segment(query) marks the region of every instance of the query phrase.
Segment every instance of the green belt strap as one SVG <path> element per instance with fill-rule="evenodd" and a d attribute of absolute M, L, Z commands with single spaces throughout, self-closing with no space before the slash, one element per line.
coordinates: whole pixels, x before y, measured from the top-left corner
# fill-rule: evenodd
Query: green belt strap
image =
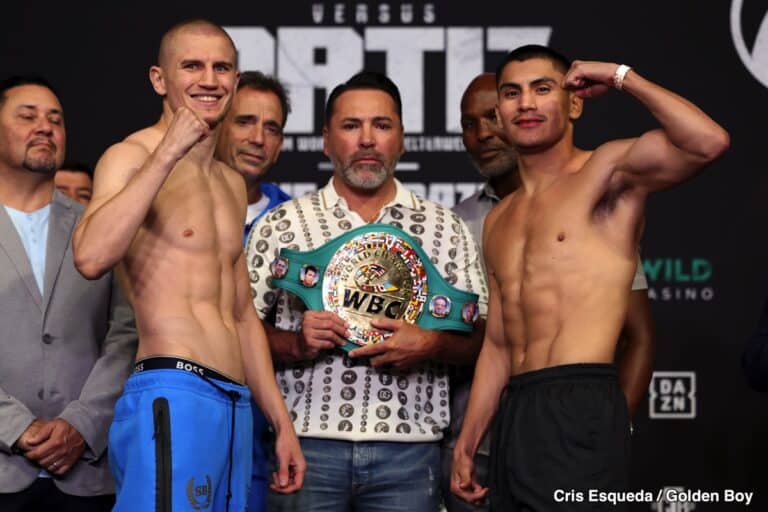
<path fill-rule="evenodd" d="M 458 289 L 446 282 L 434 266 L 422 248 L 414 239 L 397 227 L 385 224 L 369 224 L 351 230 L 329 241 L 321 247 L 308 251 L 297 251 L 284 248 L 280 250 L 280 256 L 288 260 L 288 270 L 282 278 L 272 278 L 273 284 L 298 296 L 310 310 L 325 310 L 322 294 L 324 275 L 329 262 L 341 246 L 354 237 L 368 233 L 377 232 L 394 235 L 409 244 L 419 256 L 426 271 L 427 291 L 427 300 L 416 320 L 416 325 L 431 330 L 451 330 L 469 332 L 473 331 L 473 325 L 462 320 L 462 307 L 467 303 L 474 303 L 477 312 L 478 295 Z M 438 295 L 448 297 L 451 302 L 450 312 L 445 318 L 434 317 L 429 311 L 429 305 L 432 298 Z M 301 284 L 300 277 L 301 269 L 306 265 L 314 265 L 318 270 L 318 283 L 312 287 L 307 287 Z"/>

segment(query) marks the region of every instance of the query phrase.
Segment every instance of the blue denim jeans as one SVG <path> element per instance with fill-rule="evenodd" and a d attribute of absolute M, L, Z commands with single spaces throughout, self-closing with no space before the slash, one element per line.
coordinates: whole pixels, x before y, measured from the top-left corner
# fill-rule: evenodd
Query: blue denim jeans
<path fill-rule="evenodd" d="M 270 491 L 268 502 L 270 511 L 313 512 L 319 511 L 338 512 L 354 511 L 391 512 L 436 512 L 440 504 L 440 443 L 366 442 L 355 442 L 310 438 L 300 438 L 301 445 L 308 467 L 302 490 L 290 495 L 281 495 Z M 276 469 L 273 455 L 270 461 L 271 470 Z"/>

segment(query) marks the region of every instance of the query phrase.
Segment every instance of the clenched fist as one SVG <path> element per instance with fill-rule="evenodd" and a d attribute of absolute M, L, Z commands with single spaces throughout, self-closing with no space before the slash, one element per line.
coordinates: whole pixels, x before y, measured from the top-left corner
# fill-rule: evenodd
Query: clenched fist
<path fill-rule="evenodd" d="M 566 74 L 563 80 L 563 87 L 572 91 L 578 96 L 582 98 L 588 98 L 600 96 L 606 92 L 614 86 L 614 76 L 619 64 L 602 62 L 577 61 L 573 61 L 571 68 Z"/>
<path fill-rule="evenodd" d="M 175 113 L 162 142 L 163 149 L 168 152 L 177 160 L 183 158 L 192 147 L 210 134 L 211 130 L 207 123 L 203 121 L 192 111 L 185 107 L 180 107 Z"/>

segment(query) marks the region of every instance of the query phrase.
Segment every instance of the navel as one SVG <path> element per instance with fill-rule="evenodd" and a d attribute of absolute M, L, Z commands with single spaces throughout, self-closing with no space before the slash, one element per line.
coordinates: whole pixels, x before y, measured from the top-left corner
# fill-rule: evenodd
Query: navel
<path fill-rule="evenodd" d="M 186 238 L 193 236 L 194 232 L 193 230 L 188 228 L 183 231 L 182 235 Z"/>
<path fill-rule="evenodd" d="M 561 242 L 565 240 L 565 233 L 561 232 L 560 232 L 557 237 L 557 240 Z"/>

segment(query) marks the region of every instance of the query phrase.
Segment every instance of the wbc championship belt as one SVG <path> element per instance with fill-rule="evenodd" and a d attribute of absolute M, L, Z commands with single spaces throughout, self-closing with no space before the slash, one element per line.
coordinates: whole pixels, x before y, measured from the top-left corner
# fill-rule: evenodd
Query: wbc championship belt
<path fill-rule="evenodd" d="M 301 252 L 283 248 L 271 267 L 273 284 L 298 296 L 308 309 L 333 311 L 349 324 L 350 337 L 343 349 L 348 351 L 358 347 L 380 342 L 393 333 L 370 326 L 370 321 L 378 316 L 401 320 L 432 330 L 450 330 L 471 332 L 478 313 L 478 295 L 460 290 L 446 282 L 433 265 L 419 244 L 399 228 L 383 224 L 370 224 L 349 231 L 329 241 L 318 249 Z"/>

